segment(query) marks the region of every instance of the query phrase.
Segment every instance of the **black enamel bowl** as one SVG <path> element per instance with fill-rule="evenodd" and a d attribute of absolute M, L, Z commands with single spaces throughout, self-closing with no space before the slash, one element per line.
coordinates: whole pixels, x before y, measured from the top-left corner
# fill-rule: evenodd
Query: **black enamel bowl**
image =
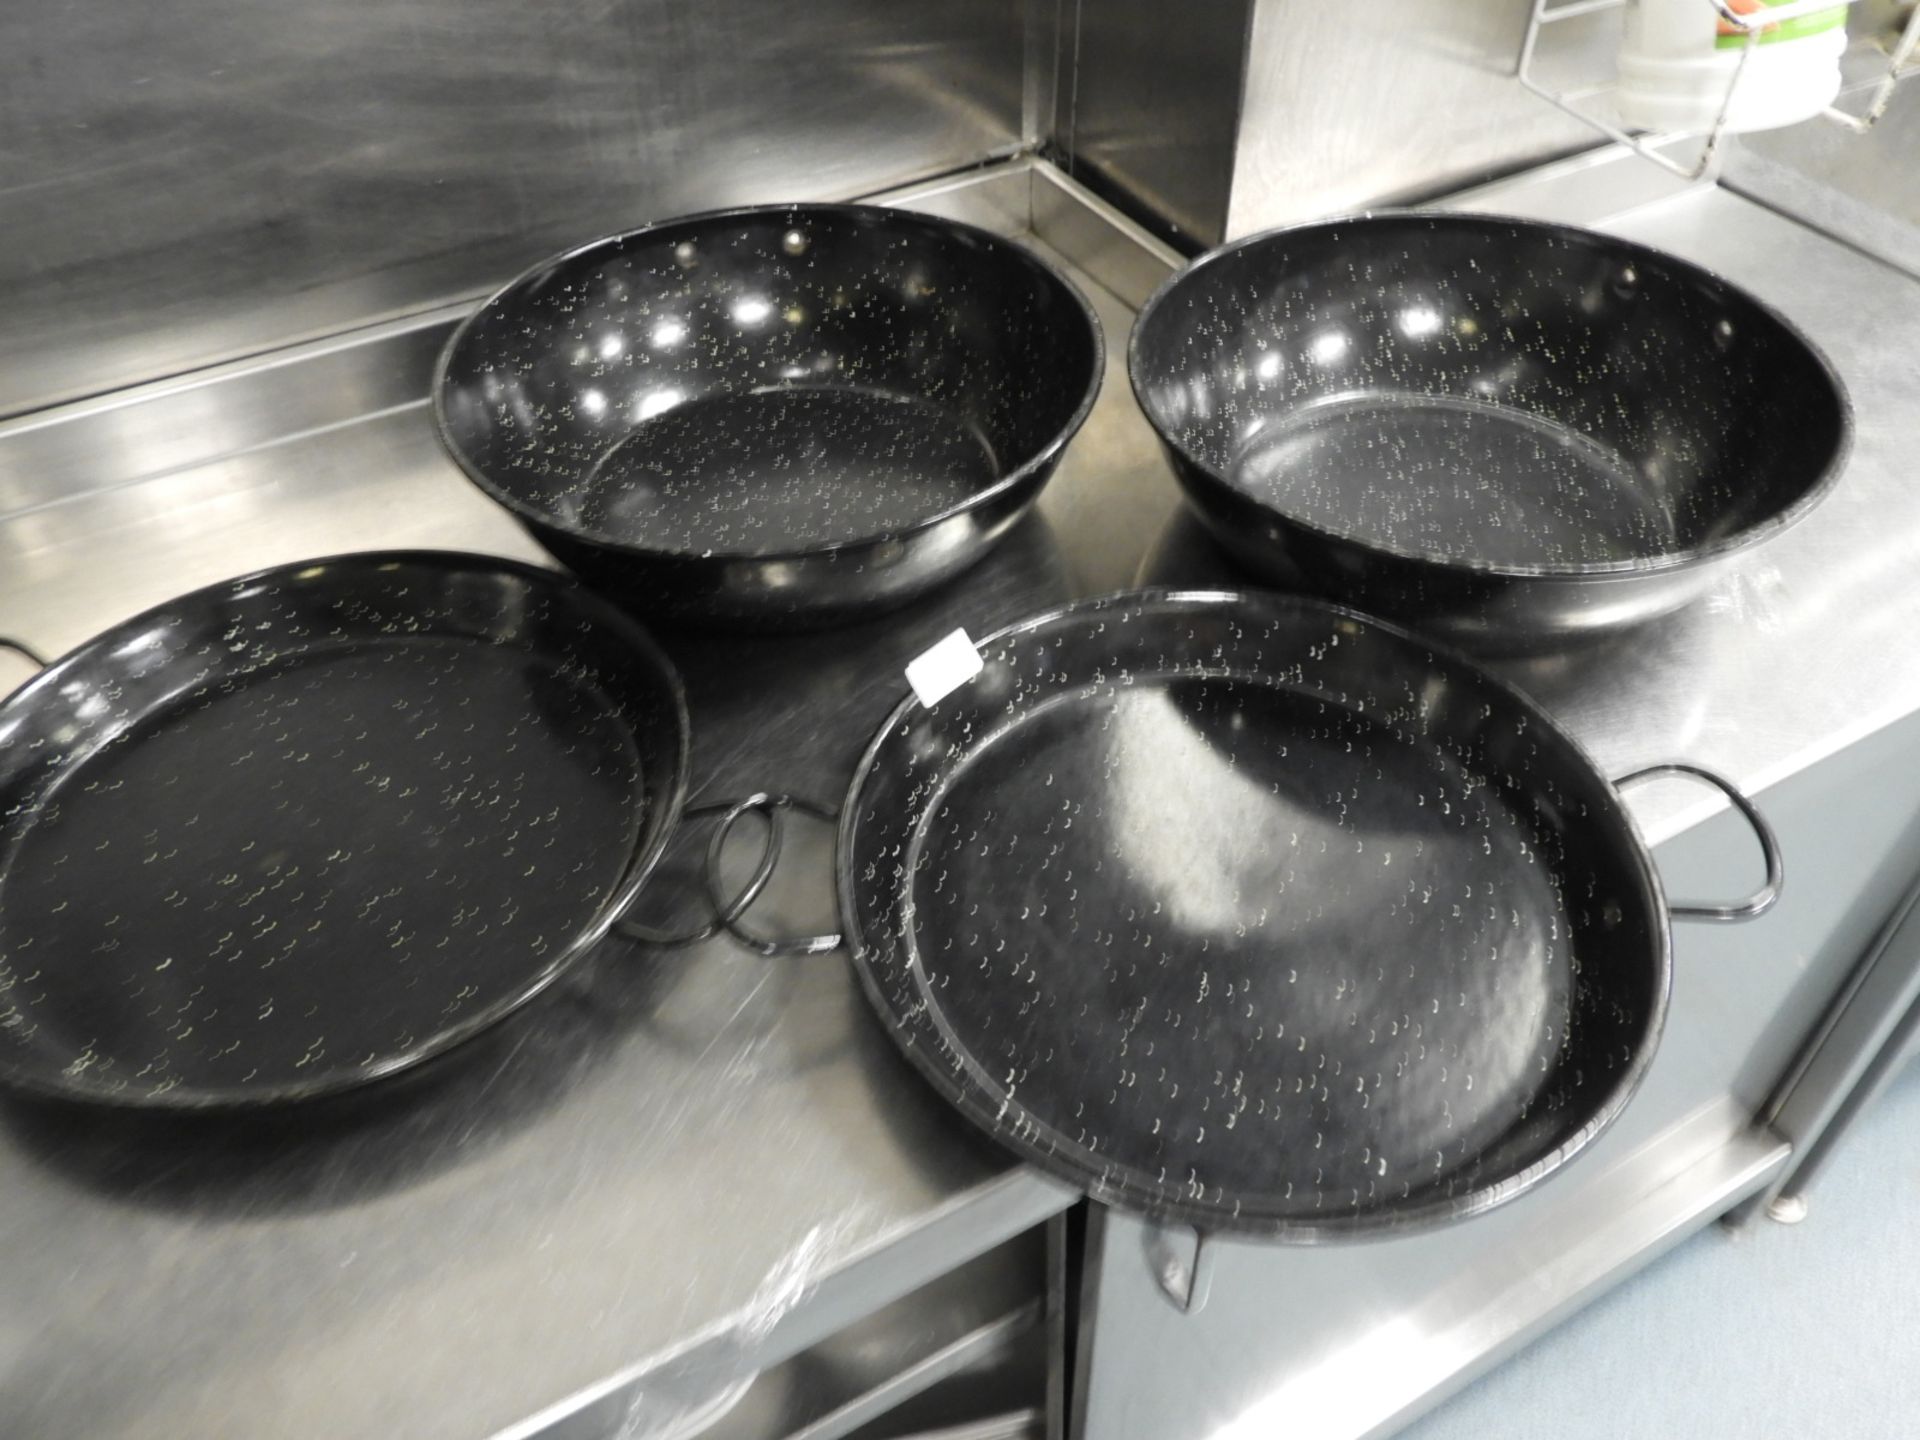
<path fill-rule="evenodd" d="M 747 208 L 679 219 L 590 244 L 542 263 L 492 297 L 454 333 L 440 361 L 433 400 L 440 439 L 468 476 L 569 567 L 652 611 L 745 625 L 818 624 L 893 607 L 950 578 L 976 561 L 1031 505 L 1092 405 L 1104 371 L 1099 322 L 1075 287 L 1021 246 L 963 223 L 854 204 Z"/>
<path fill-rule="evenodd" d="M 1695 265 L 1631 242 L 1567 227 L 1484 215 L 1404 213 L 1352 218 L 1268 232 L 1207 255 L 1167 282 L 1139 314 L 1128 356 L 1133 386 L 1195 509 L 1235 558 L 1266 574 L 1291 564 L 1326 592 L 1467 644 L 1520 649 L 1638 623 L 1679 606 L 1711 583 L 1728 560 L 1804 516 L 1832 486 L 1851 442 L 1851 407 L 1833 367 L 1793 324 L 1749 294 Z"/>

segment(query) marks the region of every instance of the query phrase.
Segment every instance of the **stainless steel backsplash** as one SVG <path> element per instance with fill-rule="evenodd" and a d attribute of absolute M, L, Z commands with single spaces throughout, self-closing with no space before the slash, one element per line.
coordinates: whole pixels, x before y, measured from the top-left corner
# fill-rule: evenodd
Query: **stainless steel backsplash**
<path fill-rule="evenodd" d="M 1226 228 L 1230 236 L 1354 209 L 1419 202 L 1601 142 L 1600 135 L 1522 88 L 1513 75 L 1532 0 L 1256 0 Z M 1821 186 L 1833 203 L 1783 202 L 1792 213 L 1858 207 L 1890 214 L 1907 227 L 1900 241 L 1912 269 L 1913 226 L 1920 217 L 1920 170 L 1911 161 L 1915 97 L 1902 94 L 1881 130 L 1865 140 L 1820 121 L 1751 137 L 1745 153 Z M 1556 24 L 1542 42 L 1539 74 L 1548 82 L 1571 90 L 1612 83 L 1624 13 L 1613 9 Z M 1885 44 L 1908 0 L 1865 0 L 1850 11 L 1849 76 L 1866 85 L 1885 73 Z M 1885 228 L 1870 214 L 1860 224 L 1880 237 Z"/>
<path fill-rule="evenodd" d="M 1217 244 L 1224 235 L 1242 96 L 1242 80 L 1254 0 L 1209 0 L 1193 4 L 1169 4 L 1162 0 L 1034 0 L 1054 7 L 1061 26 L 1063 63 L 1051 113 L 1051 139 L 1073 177 L 1135 202 L 1133 208 L 1157 227 L 1192 246 Z"/>
<path fill-rule="evenodd" d="M 1136 0 L 575 0 L 146 0 L 146 4 L 6 5 L 0 18 L 0 417 L 30 411 L 475 295 L 553 249 L 658 217 L 741 202 L 855 196 L 1046 141 L 1074 172 L 1195 244 L 1352 208 L 1417 201 L 1596 142 L 1594 134 L 1523 90 L 1511 75 L 1530 0 L 1216 0 L 1177 6 Z M 1918 214 L 1898 139 L 1913 128 L 1897 115 L 1870 144 L 1808 126 L 1755 142 L 1750 154 L 1841 193 L 1833 206 L 1883 207 L 1892 184 L 1903 246 Z M 1556 29 L 1576 65 L 1605 77 L 1619 23 L 1616 11 Z M 1866 0 L 1855 24 L 1886 23 L 1896 0 Z"/>
<path fill-rule="evenodd" d="M 0 416 L 151 379 L 484 290 L 554 248 L 655 218 L 734 203 L 855 195 L 1019 146 L 1025 16 L 1020 0 L 555 0 L 145 0 L 138 4 L 7 5 L 0 23 Z"/>
<path fill-rule="evenodd" d="M 1746 195 L 1802 219 L 1914 275 L 1920 276 L 1920 110 L 1920 61 L 1910 60 L 1881 120 L 1864 135 L 1830 123 L 1812 123 L 1743 136 L 1728 150 L 1725 183 Z M 1846 80 L 1838 106 L 1854 115 L 1867 112 L 1877 95 L 1902 28 L 1913 11 L 1909 0 L 1862 0 L 1849 15 L 1851 42 L 1842 70 Z"/>
<path fill-rule="evenodd" d="M 1525 0 L 1257 0 L 1227 231 L 1232 235 L 1359 208 L 1416 201 L 1598 143 L 1601 137 L 1524 89 L 1512 75 L 1532 3 Z M 1563 25 L 1555 42 L 1587 51 L 1602 72 L 1611 69 L 1610 47 L 1621 26 L 1618 11 Z"/>
<path fill-rule="evenodd" d="M 1119 191 L 1190 239 L 1210 244 L 1232 235 L 1355 208 L 1420 200 L 1597 143 L 1599 136 L 1523 89 L 1512 75 L 1532 0 L 1213 0 L 1191 5 L 1156 4 L 1151 0 L 1035 0 L 1057 15 L 1062 59 L 1047 130 L 1075 176 Z M 1558 27 L 1555 40 L 1606 71 L 1621 17 L 1615 12 Z"/>

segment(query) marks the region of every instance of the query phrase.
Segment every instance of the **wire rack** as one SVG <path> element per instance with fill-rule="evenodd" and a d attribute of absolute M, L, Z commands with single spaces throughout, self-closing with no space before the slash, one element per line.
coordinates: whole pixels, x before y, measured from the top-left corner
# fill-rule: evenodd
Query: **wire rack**
<path fill-rule="evenodd" d="M 1724 24 L 1745 37 L 1712 128 L 1700 136 L 1633 132 L 1610 119 L 1594 107 L 1616 88 L 1611 81 L 1573 89 L 1557 88 L 1540 80 L 1535 70 L 1543 35 L 1562 22 L 1626 6 L 1626 0 L 1534 0 L 1516 71 L 1517 77 L 1526 88 L 1620 144 L 1686 179 L 1700 179 L 1712 170 L 1726 132 L 1727 121 L 1750 60 L 1765 30 L 1804 16 L 1859 2 L 1855 0 L 1800 0 L 1743 14 L 1735 11 L 1729 0 L 1699 0 L 1717 13 Z M 1855 112 L 1832 106 L 1821 112 L 1824 118 L 1859 133 L 1868 130 L 1886 113 L 1898 83 L 1920 44 L 1920 5 L 1916 5 L 1890 49 L 1889 62 L 1864 111 Z M 1674 153 L 1679 142 L 1699 138 L 1699 149 Z"/>

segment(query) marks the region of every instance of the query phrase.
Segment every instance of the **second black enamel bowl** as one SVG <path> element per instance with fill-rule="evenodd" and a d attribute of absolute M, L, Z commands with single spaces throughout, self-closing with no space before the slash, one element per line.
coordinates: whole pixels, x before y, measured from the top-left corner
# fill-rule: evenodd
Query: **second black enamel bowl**
<path fill-rule="evenodd" d="M 1709 271 L 1639 244 L 1569 227 L 1484 215 L 1398 212 L 1325 222 L 1260 234 L 1204 257 L 1169 281 L 1142 310 L 1129 347 L 1132 384 L 1194 507 L 1224 547 L 1258 572 L 1305 575 L 1328 593 L 1462 643 L 1497 649 L 1534 648 L 1647 620 L 1696 596 L 1729 560 L 1805 515 L 1832 486 L 1851 441 L 1851 409 L 1837 374 L 1805 335 L 1772 308 Z"/>
<path fill-rule="evenodd" d="M 455 332 L 441 358 L 433 394 L 440 439 L 468 476 L 569 567 L 650 611 L 751 626 L 829 623 L 901 604 L 976 562 L 1034 501 L 1095 399 L 1103 369 L 1102 335 L 1090 306 L 1067 280 L 1018 244 L 960 222 L 858 204 L 750 208 L 678 219 L 590 244 L 541 263 L 490 299 Z"/>

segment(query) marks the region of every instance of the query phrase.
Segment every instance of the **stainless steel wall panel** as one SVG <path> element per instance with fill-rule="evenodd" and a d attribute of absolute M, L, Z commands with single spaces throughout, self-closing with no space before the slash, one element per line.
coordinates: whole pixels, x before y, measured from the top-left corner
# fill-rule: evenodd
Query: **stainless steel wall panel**
<path fill-rule="evenodd" d="M 1232 236 L 1346 210 L 1419 200 L 1599 142 L 1597 134 L 1520 87 L 1513 75 L 1531 0 L 1351 0 L 1334 6 L 1314 0 L 1258 0 L 1253 21 L 1227 231 Z M 1609 75 L 1621 17 L 1611 12 L 1557 26 L 1553 44 L 1601 78 Z"/>
<path fill-rule="evenodd" d="M 1026 16 L 1019 0 L 813 0 L 804 6 L 761 0 L 566 0 L 553 4 L 442 0 L 157 0 L 145 5 L 8 6 L 0 14 L 0 376 L 0 414 L 16 413 L 393 315 L 487 288 L 554 247 L 674 213 L 737 203 L 859 194 L 1018 147 Z"/>
<path fill-rule="evenodd" d="M 1912 160 L 1920 150 L 1920 88 L 1910 67 L 1877 126 L 1863 135 L 1834 124 L 1810 123 L 1742 136 L 1729 148 L 1723 179 L 1728 187 L 1839 238 L 1920 277 L 1920 168 Z M 1863 0 L 1850 16 L 1851 43 L 1843 70 L 1849 82 L 1838 104 L 1856 114 L 1867 109 L 1886 70 L 1888 44 L 1898 17 L 1882 0 Z"/>
<path fill-rule="evenodd" d="M 1224 233 L 1253 0 L 1208 0 L 1205 4 L 1169 5 L 1157 0 L 1062 0 L 1062 63 L 1054 106 L 1053 142 L 1064 152 L 1066 167 L 1076 178 L 1131 198 L 1190 242 L 1217 244 Z"/>

